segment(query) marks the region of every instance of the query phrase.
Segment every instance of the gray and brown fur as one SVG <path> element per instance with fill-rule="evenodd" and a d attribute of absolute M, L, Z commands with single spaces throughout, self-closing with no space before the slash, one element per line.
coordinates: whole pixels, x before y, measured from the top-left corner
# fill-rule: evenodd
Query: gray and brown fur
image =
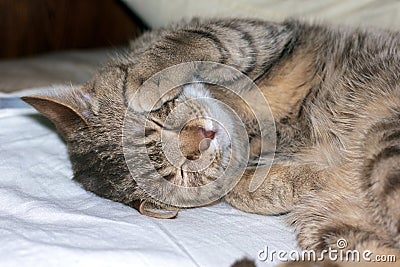
<path fill-rule="evenodd" d="M 250 194 L 248 190 L 251 167 L 235 188 L 224 197 L 227 202 L 244 211 L 266 214 L 288 213 L 288 222 L 295 227 L 299 244 L 301 248 L 320 250 L 336 246 L 337 238 L 346 238 L 350 248 L 369 249 L 399 255 L 400 241 L 400 33 L 381 30 L 348 29 L 305 23 L 293 19 L 278 23 L 247 19 L 224 19 L 220 20 L 194 20 L 188 23 L 146 34 L 134 44 L 130 54 L 115 60 L 81 89 L 51 97 L 26 97 L 26 101 L 53 120 L 66 139 L 74 168 L 74 178 L 87 189 L 101 196 L 133 206 L 148 196 L 137 187 L 126 166 L 122 151 L 122 125 L 128 102 L 142 83 L 159 71 L 179 63 L 194 61 L 213 61 L 234 67 L 254 80 L 267 99 L 275 119 L 277 139 L 276 159 L 267 178 L 259 189 Z M 151 114 L 157 118 L 164 118 L 182 90 L 178 89 L 162 98 Z M 159 98 L 158 90 L 139 92 L 139 98 L 133 100 L 133 107 L 138 116 L 148 108 L 152 100 Z M 232 85 L 238 78 L 217 71 L 210 73 L 210 82 L 217 81 Z M 69 107 L 70 111 L 60 118 L 54 113 L 52 100 Z M 224 99 L 223 91 L 209 89 L 215 98 Z M 148 134 L 157 134 L 160 129 L 154 123 Z M 65 117 L 74 113 L 73 120 L 66 120 L 70 130 L 65 130 Z M 151 144 L 156 153 L 158 144 L 156 140 Z M 241 115 L 245 120 L 248 112 L 243 108 Z M 253 122 L 249 119 L 249 129 Z"/>

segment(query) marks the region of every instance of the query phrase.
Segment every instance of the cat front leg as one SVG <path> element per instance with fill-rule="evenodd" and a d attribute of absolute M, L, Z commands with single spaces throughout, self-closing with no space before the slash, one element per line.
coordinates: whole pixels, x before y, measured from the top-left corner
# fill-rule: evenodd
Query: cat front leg
<path fill-rule="evenodd" d="M 203 21 L 195 20 L 189 23 L 164 31 L 162 36 L 137 57 L 135 63 L 126 69 L 125 98 L 135 112 L 147 112 L 159 109 L 163 104 L 179 95 L 181 89 L 168 81 L 175 80 L 177 76 L 181 82 L 190 82 L 194 75 L 190 68 L 183 67 L 177 71 L 176 69 L 163 75 L 149 86 L 142 86 L 149 78 L 161 71 L 167 70 L 177 64 L 195 62 L 210 62 L 219 63 L 235 69 L 236 72 L 227 71 L 221 68 L 215 68 L 207 69 L 202 73 L 208 80 L 222 85 L 226 83 L 230 84 L 236 81 L 238 72 L 246 75 L 253 80 L 263 74 L 277 61 L 281 58 L 294 39 L 291 25 L 274 23 L 262 21 L 245 19 L 235 19 L 231 20 L 207 20 Z M 159 88 L 173 86 L 165 92 Z"/>
<path fill-rule="evenodd" d="M 225 201 L 234 207 L 247 212 L 269 215 L 281 214 L 291 211 L 293 207 L 299 200 L 302 194 L 310 190 L 318 188 L 316 181 L 318 181 L 318 172 L 314 171 L 310 166 L 288 165 L 273 164 L 268 174 L 261 185 L 254 192 L 250 192 L 249 187 L 251 181 L 253 177 L 254 169 L 248 169 L 238 183 L 225 197 Z"/>

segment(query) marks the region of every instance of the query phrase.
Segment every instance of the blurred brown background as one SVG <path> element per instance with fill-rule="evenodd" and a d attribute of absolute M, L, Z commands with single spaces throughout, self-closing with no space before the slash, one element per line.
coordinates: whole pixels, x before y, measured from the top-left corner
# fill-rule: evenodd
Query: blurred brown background
<path fill-rule="evenodd" d="M 139 34 L 146 27 L 121 1 L 115 0 L 0 0 L 0 58 L 10 58 L 26 56 L 50 51 L 77 48 L 88 48 L 120 45 L 125 44 Z"/>

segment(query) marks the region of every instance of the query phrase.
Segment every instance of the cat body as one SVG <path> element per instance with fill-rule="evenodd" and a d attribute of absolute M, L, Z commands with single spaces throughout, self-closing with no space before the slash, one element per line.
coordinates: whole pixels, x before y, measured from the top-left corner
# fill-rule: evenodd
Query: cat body
<path fill-rule="evenodd" d="M 153 199 L 136 183 L 135 178 L 146 176 L 146 172 L 130 172 L 125 160 L 123 142 L 124 115 L 131 108 L 134 115 L 131 125 L 147 125 L 144 135 L 147 150 L 159 174 L 172 183 L 179 185 L 200 186 L 213 180 L 211 173 L 219 171 L 225 156 L 224 134 L 205 119 L 200 119 L 191 126 L 180 128 L 180 136 L 172 134 L 170 138 L 182 138 L 185 158 L 195 159 L 200 153 L 196 148 L 203 139 L 208 140 L 205 152 L 212 148 L 213 161 L 209 170 L 197 173 L 186 171 L 169 163 L 161 149 L 161 128 L 171 128 L 165 120 L 179 102 L 197 98 L 199 94 L 223 101 L 232 101 L 237 114 L 244 123 L 251 139 L 242 140 L 239 134 L 233 140 L 250 142 L 250 158 L 265 153 L 260 148 L 254 119 L 246 106 L 234 97 L 228 100 L 227 91 L 211 85 L 181 86 L 161 96 L 157 88 L 145 91 L 141 85 L 153 75 L 176 64 L 195 61 L 211 61 L 231 66 L 247 76 L 255 82 L 267 100 L 276 125 L 276 144 L 275 159 L 267 177 L 256 191 L 250 193 L 249 186 L 253 170 L 249 167 L 239 182 L 224 198 L 231 205 L 244 211 L 265 214 L 287 213 L 288 222 L 294 225 L 300 247 L 320 251 L 329 247 L 336 248 L 338 238 L 348 240 L 348 249 L 367 249 L 399 254 L 400 242 L 400 33 L 379 30 L 343 29 L 291 20 L 278 23 L 247 19 L 224 19 L 220 20 L 198 20 L 145 34 L 132 44 L 132 51 L 109 64 L 95 78 L 80 89 L 52 95 L 27 97 L 23 98 L 53 121 L 66 140 L 74 169 L 74 179 L 82 184 L 84 188 L 99 195 L 137 208 L 144 214 L 159 217 L 176 217 L 177 209 Z M 241 81 L 237 76 L 217 70 L 208 71 L 207 80 L 210 84 L 230 85 Z M 176 115 L 173 121 L 178 122 L 188 113 L 203 117 L 226 113 L 222 110 L 215 112 L 206 102 Z M 143 146 L 134 139 L 129 143 L 134 156 L 136 147 Z M 133 161 L 134 166 L 146 165 L 139 154 Z"/>

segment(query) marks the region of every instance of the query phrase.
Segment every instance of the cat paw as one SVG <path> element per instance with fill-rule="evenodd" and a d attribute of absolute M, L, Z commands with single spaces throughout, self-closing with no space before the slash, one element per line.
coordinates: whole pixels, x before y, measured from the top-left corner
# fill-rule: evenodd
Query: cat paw
<path fill-rule="evenodd" d="M 178 97 L 182 91 L 182 88 L 179 87 L 168 90 L 166 92 L 162 92 L 157 86 L 140 86 L 137 90 L 132 97 L 128 98 L 129 99 L 129 108 L 136 112 L 141 113 L 155 111 L 161 108 L 165 103 L 174 99 Z"/>
<path fill-rule="evenodd" d="M 165 103 L 174 99 L 179 96 L 182 91 L 182 85 L 190 82 L 191 74 L 193 70 L 189 68 L 183 68 L 186 66 L 181 66 L 163 69 L 158 63 L 150 64 L 141 64 L 143 65 L 148 65 L 148 68 L 144 69 L 139 66 L 137 66 L 129 70 L 128 76 L 126 82 L 125 98 L 128 103 L 130 109 L 139 113 L 150 112 L 160 109 Z"/>

